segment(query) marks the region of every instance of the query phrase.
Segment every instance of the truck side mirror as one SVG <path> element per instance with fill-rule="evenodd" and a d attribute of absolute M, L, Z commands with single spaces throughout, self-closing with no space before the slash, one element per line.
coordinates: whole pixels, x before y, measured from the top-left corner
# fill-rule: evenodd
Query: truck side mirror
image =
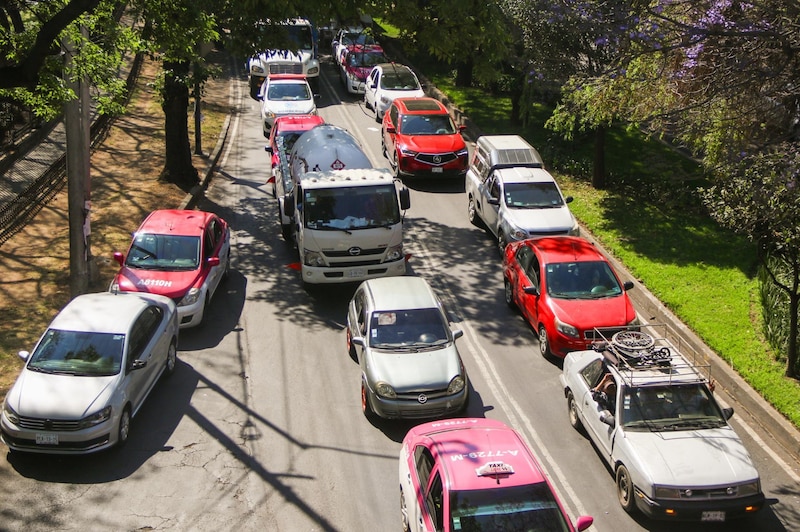
<path fill-rule="evenodd" d="M 403 187 L 399 192 L 400 206 L 402 210 L 408 210 L 410 207 L 410 192 L 407 187 Z"/>
<path fill-rule="evenodd" d="M 293 194 L 288 194 L 284 197 L 283 208 L 283 214 L 288 217 L 293 217 L 294 213 L 294 198 Z"/>

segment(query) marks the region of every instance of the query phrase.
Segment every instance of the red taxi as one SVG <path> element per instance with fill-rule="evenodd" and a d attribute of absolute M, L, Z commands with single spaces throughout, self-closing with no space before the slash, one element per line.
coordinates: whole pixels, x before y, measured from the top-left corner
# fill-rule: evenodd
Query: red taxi
<path fill-rule="evenodd" d="M 439 177 L 463 177 L 466 173 L 468 162 L 468 150 L 461 133 L 463 126 L 456 127 L 446 107 L 436 99 L 428 97 L 404 97 L 395 99 L 384 115 L 382 123 L 382 145 L 383 153 L 398 176 Z"/>
<path fill-rule="evenodd" d="M 318 115 L 305 114 L 301 115 L 287 115 L 276 118 L 273 126 L 270 131 L 269 142 L 265 149 L 271 156 L 271 175 L 266 182 L 272 185 L 273 195 L 278 201 L 278 213 L 282 234 L 285 240 L 290 241 L 291 237 L 292 219 L 284 214 L 284 203 L 286 196 L 293 190 L 293 181 L 290 174 L 288 164 L 289 156 L 296 140 L 305 132 L 318 125 L 325 124 L 324 119 Z"/>
<path fill-rule="evenodd" d="M 553 355 L 562 358 L 572 351 L 588 349 L 599 329 L 609 338 L 616 330 L 624 330 L 640 323 L 627 291 L 635 286 L 631 281 L 621 282 L 602 252 L 588 240 L 572 236 L 556 236 L 527 239 L 510 243 L 505 248 L 503 255 L 504 288 L 506 304 L 517 308 L 538 334 L 540 351 L 543 356 Z"/>
<path fill-rule="evenodd" d="M 582 516 L 572 523 L 539 464 L 518 433 L 500 421 L 483 418 L 461 418 L 425 423 L 412 428 L 405 436 L 400 453 L 399 474 L 403 530 L 453 532 L 463 530 L 496 530 L 583 531 L 593 523 L 593 517 Z"/>
<path fill-rule="evenodd" d="M 223 278 L 228 274 L 230 262 L 230 232 L 228 224 L 221 218 L 212 213 L 194 210 L 157 210 L 150 213 L 135 232 L 128 253 L 114 252 L 114 259 L 121 266 L 110 287 L 110 291 L 147 292 L 166 296 L 176 301 L 180 328 L 196 326 L 202 322 L 212 297 Z"/>

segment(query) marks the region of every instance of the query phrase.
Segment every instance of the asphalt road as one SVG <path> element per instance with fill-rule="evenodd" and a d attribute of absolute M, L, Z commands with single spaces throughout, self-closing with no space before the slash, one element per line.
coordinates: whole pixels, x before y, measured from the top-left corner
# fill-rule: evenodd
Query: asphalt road
<path fill-rule="evenodd" d="M 182 332 L 176 375 L 158 386 L 133 422 L 131 439 L 124 449 L 87 457 L 63 457 L 8 455 L 0 458 L 0 530 L 182 530 L 379 531 L 400 529 L 398 459 L 401 440 L 411 423 L 383 421 L 370 424 L 360 412 L 359 367 L 346 353 L 344 327 L 346 306 L 354 287 L 334 287 L 309 294 L 302 289 L 298 273 L 287 266 L 296 260 L 295 252 L 281 239 L 275 204 L 266 181 L 267 158 L 256 103 L 247 96 L 246 80 L 237 81 L 230 135 L 211 186 L 198 207 L 220 213 L 234 228 L 233 274 L 216 297 L 207 327 Z M 519 430 L 539 457 L 573 518 L 585 513 L 595 517 L 595 531 L 674 530 L 675 524 L 656 523 L 627 515 L 617 504 L 612 476 L 587 439 L 570 427 L 558 380 L 560 366 L 539 356 L 535 332 L 504 304 L 499 258 L 490 237 L 467 222 L 463 183 L 411 182 L 412 206 L 405 219 L 407 252 L 411 252 L 410 273 L 425 277 L 443 298 L 457 327 L 466 332 L 458 344 L 471 379 L 469 415 L 501 419 Z M 773 449 L 769 436 L 742 416 L 734 416 L 735 426 L 757 463 L 770 506 L 749 520 L 716 526 L 680 526 L 680 530 L 800 530 L 800 507 L 797 463 L 779 449 Z M 389 166 L 381 154 L 379 128 L 355 97 L 345 95 L 336 76 L 323 79 L 319 113 L 329 122 L 345 127 L 360 139 L 375 166 Z M 736 402 L 720 392 L 722 402 Z"/>

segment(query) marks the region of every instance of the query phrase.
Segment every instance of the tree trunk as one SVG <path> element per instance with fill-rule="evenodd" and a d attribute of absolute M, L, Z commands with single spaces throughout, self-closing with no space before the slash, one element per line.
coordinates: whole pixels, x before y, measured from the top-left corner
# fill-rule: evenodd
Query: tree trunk
<path fill-rule="evenodd" d="M 599 126 L 595 131 L 595 142 L 594 159 L 592 185 L 595 189 L 604 189 L 606 186 L 605 163 L 605 138 L 606 130 L 604 126 Z"/>
<path fill-rule="evenodd" d="M 189 89 L 186 83 L 189 72 L 189 63 L 184 61 L 178 62 L 165 61 L 163 66 L 165 74 L 162 109 L 165 115 L 165 166 L 160 179 L 173 183 L 187 190 L 198 183 L 198 173 L 192 163 L 192 157 L 188 133 L 188 119 Z"/>
<path fill-rule="evenodd" d="M 795 260 L 794 265 L 792 289 L 789 293 L 789 329 L 787 351 L 787 365 L 785 375 L 794 379 L 797 375 L 798 341 L 798 308 L 800 305 L 800 272 L 798 272 L 798 264 Z"/>
<path fill-rule="evenodd" d="M 521 103 L 523 92 L 523 88 L 525 81 L 525 76 L 523 75 L 513 85 L 510 92 L 511 104 L 512 104 L 510 118 L 510 123 L 513 125 L 521 125 L 523 124 L 521 108 Z"/>
<path fill-rule="evenodd" d="M 472 87 L 473 61 L 472 57 L 468 57 L 465 61 L 458 64 L 457 66 L 456 81 L 455 79 L 456 86 L 463 87 Z"/>

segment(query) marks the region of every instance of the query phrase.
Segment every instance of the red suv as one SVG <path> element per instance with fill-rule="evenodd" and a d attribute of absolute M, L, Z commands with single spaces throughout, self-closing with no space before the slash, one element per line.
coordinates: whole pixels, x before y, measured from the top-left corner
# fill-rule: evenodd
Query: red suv
<path fill-rule="evenodd" d="M 461 134 L 463 126 L 456 127 L 445 106 L 436 99 L 428 97 L 396 98 L 384 116 L 382 123 L 382 147 L 384 156 L 388 159 L 397 176 L 441 177 L 439 176 L 464 177 L 468 163 L 468 150 Z"/>
<path fill-rule="evenodd" d="M 513 242 L 506 246 L 503 258 L 505 300 L 509 306 L 518 308 L 538 334 L 540 350 L 543 356 L 553 355 L 563 358 L 571 351 L 588 349 L 595 336 L 598 329 L 602 330 L 604 336 L 609 338 L 615 329 L 625 329 L 639 324 L 638 317 L 626 292 L 634 286 L 631 281 L 621 283 L 608 261 L 596 246 L 583 238 L 570 236 L 558 236 L 529 239 Z"/>

